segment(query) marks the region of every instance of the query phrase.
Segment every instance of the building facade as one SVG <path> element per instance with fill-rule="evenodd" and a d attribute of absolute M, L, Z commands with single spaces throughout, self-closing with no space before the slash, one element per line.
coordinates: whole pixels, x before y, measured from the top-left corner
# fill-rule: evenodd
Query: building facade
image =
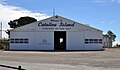
<path fill-rule="evenodd" d="M 108 35 L 103 35 L 103 48 L 111 48 L 112 46 L 112 41 L 109 37 Z"/>
<path fill-rule="evenodd" d="M 102 38 L 103 38 L 102 31 L 92 27 L 76 22 L 60 16 L 52 16 L 52 17 L 42 20 L 32 23 L 26 25 L 10 30 L 10 50 L 101 50 L 103 49 Z"/>

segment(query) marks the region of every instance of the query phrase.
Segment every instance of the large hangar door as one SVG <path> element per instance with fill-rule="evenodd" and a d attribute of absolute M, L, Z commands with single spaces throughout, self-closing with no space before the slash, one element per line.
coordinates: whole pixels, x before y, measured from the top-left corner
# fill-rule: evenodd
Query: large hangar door
<path fill-rule="evenodd" d="M 54 50 L 66 50 L 66 31 L 55 31 L 54 34 Z"/>
<path fill-rule="evenodd" d="M 66 50 L 84 50 L 84 39 L 85 41 L 84 36 L 84 31 L 79 31 L 81 32 L 75 31 L 73 32 L 67 32 L 67 45 Z"/>

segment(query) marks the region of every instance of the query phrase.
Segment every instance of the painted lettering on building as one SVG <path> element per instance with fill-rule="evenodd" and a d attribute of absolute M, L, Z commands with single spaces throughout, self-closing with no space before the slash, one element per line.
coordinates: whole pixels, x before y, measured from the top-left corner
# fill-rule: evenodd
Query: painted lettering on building
<path fill-rule="evenodd" d="M 39 22 L 38 25 L 40 27 L 49 27 L 47 26 L 52 27 L 50 26 L 55 27 L 57 26 L 62 27 L 72 27 L 76 24 L 74 23 L 70 24 L 72 23 L 62 22 L 58 23 L 60 24 L 56 23 L 52 23 L 52 22 L 47 23 Z"/>

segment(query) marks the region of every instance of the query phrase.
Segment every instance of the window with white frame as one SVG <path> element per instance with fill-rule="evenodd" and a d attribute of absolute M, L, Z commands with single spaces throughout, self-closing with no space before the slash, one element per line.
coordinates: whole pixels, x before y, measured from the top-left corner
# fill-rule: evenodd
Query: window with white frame
<path fill-rule="evenodd" d="M 94 43 L 98 44 L 102 44 L 102 39 L 85 39 L 85 44 L 94 44 L 92 43 L 96 44 Z"/>
<path fill-rule="evenodd" d="M 12 38 L 10 39 L 10 43 L 24 43 L 22 44 L 26 43 L 30 43 L 29 42 L 27 38 L 14 38 L 16 39 Z"/>

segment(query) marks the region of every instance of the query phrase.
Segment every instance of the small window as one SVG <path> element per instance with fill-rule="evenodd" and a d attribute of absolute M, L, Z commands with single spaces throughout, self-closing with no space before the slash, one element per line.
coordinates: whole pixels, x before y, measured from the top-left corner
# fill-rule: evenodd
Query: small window
<path fill-rule="evenodd" d="M 102 42 L 98 42 L 101 44 L 102 44 Z"/>
<path fill-rule="evenodd" d="M 19 39 L 15 39 L 15 43 L 19 43 Z"/>
<path fill-rule="evenodd" d="M 85 44 L 88 44 L 88 42 L 85 42 Z"/>
<path fill-rule="evenodd" d="M 102 44 L 102 39 L 99 39 L 99 43 Z"/>
<path fill-rule="evenodd" d="M 10 42 L 13 43 L 14 43 L 14 39 L 10 39 Z"/>
<path fill-rule="evenodd" d="M 88 41 L 88 39 L 85 39 L 85 41 Z"/>
<path fill-rule="evenodd" d="M 99 41 L 102 41 L 102 39 L 99 39 Z"/>
<path fill-rule="evenodd" d="M 20 43 L 23 43 L 23 39 L 20 39 Z"/>
<path fill-rule="evenodd" d="M 95 42 L 93 43 L 97 43 L 99 42 Z"/>
<path fill-rule="evenodd" d="M 93 43 L 93 39 L 89 39 L 89 43 Z"/>
<path fill-rule="evenodd" d="M 85 39 L 85 44 L 88 44 L 88 39 Z"/>
<path fill-rule="evenodd" d="M 28 39 L 24 39 L 24 43 L 28 43 Z"/>
<path fill-rule="evenodd" d="M 98 41 L 98 39 L 94 39 L 94 41 Z"/>
<path fill-rule="evenodd" d="M 98 39 L 94 39 L 94 43 L 98 43 Z"/>
<path fill-rule="evenodd" d="M 63 43 L 63 38 L 60 38 L 59 42 L 60 40 L 60 43 Z"/>
<path fill-rule="evenodd" d="M 93 43 L 93 41 L 92 41 L 88 43 Z"/>
<path fill-rule="evenodd" d="M 89 39 L 89 41 L 93 41 L 93 39 Z"/>

